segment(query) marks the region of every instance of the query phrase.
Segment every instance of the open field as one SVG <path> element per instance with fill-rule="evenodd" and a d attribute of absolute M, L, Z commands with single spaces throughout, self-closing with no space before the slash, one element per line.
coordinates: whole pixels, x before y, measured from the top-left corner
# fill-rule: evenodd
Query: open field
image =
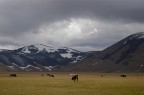
<path fill-rule="evenodd" d="M 0 73 L 0 95 L 144 95 L 144 74 L 138 74 L 140 73 L 134 74 L 127 74 L 128 77 L 124 78 L 122 78 L 121 79 L 120 74 L 116 73 L 115 74 L 107 73 L 103 74 L 103 77 L 96 73 L 79 73 L 79 80 L 78 82 L 74 82 L 71 80 L 70 73 L 52 73 L 56 76 L 53 78 L 51 78 L 45 75 L 46 76 L 41 76 L 41 73 L 17 73 L 18 77 L 10 77 L 8 73 Z"/>

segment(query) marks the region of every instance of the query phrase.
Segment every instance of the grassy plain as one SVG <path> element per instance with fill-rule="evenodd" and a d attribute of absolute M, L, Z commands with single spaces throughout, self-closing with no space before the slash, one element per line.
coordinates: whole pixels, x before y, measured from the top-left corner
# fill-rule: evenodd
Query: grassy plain
<path fill-rule="evenodd" d="M 16 74 L 19 76 L 15 77 L 10 77 L 8 73 L 0 73 L 0 95 L 144 95 L 144 74 L 138 74 L 140 73 L 134 74 L 127 74 L 128 77 L 124 78 L 121 78 L 119 73 L 107 73 L 103 74 L 103 77 L 96 73 L 79 73 L 79 80 L 78 82 L 74 82 L 71 80 L 70 73 L 52 73 L 56 76 L 53 78 L 51 78 L 45 75 L 46 76 L 41 76 L 41 73 L 20 73 Z"/>

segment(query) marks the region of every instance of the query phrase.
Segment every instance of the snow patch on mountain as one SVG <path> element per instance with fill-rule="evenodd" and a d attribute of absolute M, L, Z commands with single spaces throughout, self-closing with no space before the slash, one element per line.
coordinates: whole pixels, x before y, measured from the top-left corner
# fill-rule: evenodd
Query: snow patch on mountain
<path fill-rule="evenodd" d="M 28 47 L 25 47 L 22 51 L 22 53 L 31 53 L 31 51 L 29 51 Z"/>
<path fill-rule="evenodd" d="M 30 71 L 32 70 L 32 68 L 38 69 L 36 70 L 42 71 L 40 68 L 32 65 L 28 65 L 25 67 L 19 67 L 23 70 Z M 50 71 L 54 68 L 51 66 L 45 66 L 43 67 L 49 71 Z"/>
<path fill-rule="evenodd" d="M 144 39 L 144 32 L 138 32 L 140 33 L 133 34 L 131 38 L 130 37 L 131 40 L 136 39 Z"/>
<path fill-rule="evenodd" d="M 64 53 L 66 54 L 60 54 L 62 57 L 67 58 L 72 58 L 72 54 L 68 53 Z"/>
<path fill-rule="evenodd" d="M 7 66 L 10 68 L 14 70 L 15 70 L 14 67 L 15 66 Z"/>
<path fill-rule="evenodd" d="M 45 68 L 46 69 L 50 71 L 53 69 L 53 66 L 44 66 Z"/>
<path fill-rule="evenodd" d="M 64 47 L 59 49 L 65 49 L 67 51 L 65 53 L 61 53 L 60 55 L 65 58 L 73 58 L 73 53 L 79 53 L 79 51 L 69 48 Z"/>
<path fill-rule="evenodd" d="M 11 66 L 7 66 L 10 68 L 14 70 L 15 70 L 15 67 L 20 67 L 16 64 L 14 63 L 13 62 Z"/>
<path fill-rule="evenodd" d="M 33 70 L 33 68 L 38 70 L 39 71 L 43 71 L 41 69 L 35 66 L 31 65 L 27 65 L 26 67 L 19 67 L 23 70 L 29 71 Z"/>
<path fill-rule="evenodd" d="M 7 66 L 13 70 L 16 70 L 18 68 L 22 70 L 23 71 L 31 71 L 35 69 L 39 71 L 42 71 L 40 67 L 39 69 L 39 67 L 28 64 L 28 65 L 24 67 L 22 66 L 18 66 L 18 65 L 14 63 L 13 62 L 11 66 Z M 43 66 L 46 70 L 51 71 L 53 68 L 53 66 Z"/>
<path fill-rule="evenodd" d="M 74 58 L 76 59 L 72 62 L 70 63 L 75 63 L 83 59 L 82 56 L 78 56 Z"/>
<path fill-rule="evenodd" d="M 56 52 L 57 50 L 58 49 L 50 46 L 49 46 L 41 44 L 37 44 L 33 46 L 35 46 L 35 48 L 36 46 L 39 51 L 44 51 L 42 50 L 49 52 Z"/>
<path fill-rule="evenodd" d="M 57 50 L 58 49 L 50 46 L 49 46 L 41 44 L 34 44 L 36 45 L 32 45 L 23 47 L 21 52 L 22 54 L 25 53 L 27 54 L 32 53 L 38 53 L 42 51 L 45 51 L 50 53 L 51 52 L 56 52 Z"/>
<path fill-rule="evenodd" d="M 140 32 L 129 36 L 127 40 L 123 42 L 125 43 L 123 44 L 125 44 L 129 41 L 131 40 L 135 40 L 144 39 L 144 32 Z"/>

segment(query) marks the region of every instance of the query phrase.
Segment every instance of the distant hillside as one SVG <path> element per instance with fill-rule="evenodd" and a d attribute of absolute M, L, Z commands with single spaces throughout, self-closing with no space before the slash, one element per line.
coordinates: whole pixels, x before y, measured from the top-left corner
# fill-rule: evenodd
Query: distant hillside
<path fill-rule="evenodd" d="M 55 68 L 58 68 L 67 64 L 72 64 L 77 62 L 86 58 L 92 54 L 92 52 L 90 53 L 82 52 L 69 48 L 65 47 L 59 48 L 55 48 L 53 47 L 40 44 L 35 44 L 37 45 L 32 45 L 23 47 L 15 50 L 0 50 L 0 71 L 49 71 Z"/>
<path fill-rule="evenodd" d="M 144 72 L 144 33 L 142 32 L 141 32 L 129 36 L 122 40 L 107 48 L 91 57 L 81 61 L 76 64 L 72 64 L 68 65 L 66 69 L 64 70 L 70 71 L 74 71 L 72 70 L 79 71 L 89 71 L 106 72 Z"/>

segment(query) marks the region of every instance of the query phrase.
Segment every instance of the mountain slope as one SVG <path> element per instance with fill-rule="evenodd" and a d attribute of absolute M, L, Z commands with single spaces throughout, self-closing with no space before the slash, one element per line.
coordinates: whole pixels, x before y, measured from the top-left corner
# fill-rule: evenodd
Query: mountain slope
<path fill-rule="evenodd" d="M 0 62 L 4 64 L 2 65 L 8 66 L 11 70 L 18 71 L 41 71 L 50 70 L 54 67 L 61 66 L 63 66 L 70 63 L 75 63 L 81 60 L 86 58 L 89 54 L 82 52 L 69 48 L 65 47 L 59 48 L 55 48 L 53 47 L 40 44 L 35 44 L 37 45 L 32 45 L 23 47 L 15 50 L 2 50 L 0 53 Z"/>
<path fill-rule="evenodd" d="M 80 62 L 79 63 L 72 66 L 68 66 L 66 70 L 72 71 L 70 70 L 85 71 L 91 71 L 108 72 L 144 72 L 144 33 L 142 32 L 141 32 L 129 36 L 115 44 L 96 54 L 90 58 L 87 59 Z M 70 68 L 71 67 L 73 68 Z"/>

